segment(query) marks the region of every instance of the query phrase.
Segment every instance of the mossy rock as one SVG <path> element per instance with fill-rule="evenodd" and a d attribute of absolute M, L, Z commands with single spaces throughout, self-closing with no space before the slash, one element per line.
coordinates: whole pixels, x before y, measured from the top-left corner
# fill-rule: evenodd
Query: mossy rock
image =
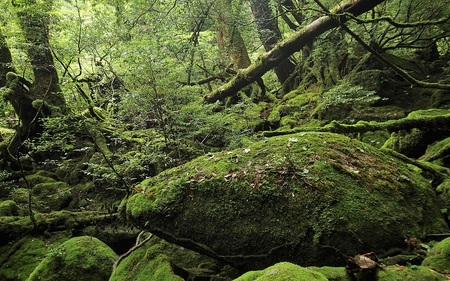
<path fill-rule="evenodd" d="M 53 249 L 40 263 L 30 275 L 28 281 L 42 280 L 51 281 L 58 281 L 62 280 L 69 281 L 89 280 L 96 281 L 101 281 L 108 280 L 112 272 L 112 268 L 114 261 L 119 257 L 107 245 L 96 238 L 87 236 L 82 236 L 73 238 L 65 242 L 60 246 Z"/>
<path fill-rule="evenodd" d="M 0 248 L 0 272 L 0 280 L 13 280 L 22 281 L 26 280 L 35 268 L 42 260 L 52 248 L 56 247 L 63 243 L 62 239 L 66 236 L 63 232 L 50 238 L 27 236 L 13 243 L 11 243 Z"/>
<path fill-rule="evenodd" d="M 450 238 L 447 238 L 436 244 L 433 248 L 432 248 L 423 262 L 422 265 L 427 266 L 441 273 L 450 274 Z"/>
<path fill-rule="evenodd" d="M 440 281 L 449 280 L 446 277 L 427 267 L 423 266 L 417 266 L 411 265 L 413 266 L 389 266 L 385 267 L 381 270 L 379 270 L 377 276 L 379 281 L 416 281 L 420 280 L 429 281 Z"/>
<path fill-rule="evenodd" d="M 430 124 L 430 128 L 422 129 L 403 130 L 392 133 L 391 137 L 386 142 L 383 147 L 391 149 L 410 157 L 414 158 L 418 158 L 425 154 L 429 145 L 437 141 L 447 138 L 450 134 L 450 125 L 446 126 L 439 126 Z M 431 118 L 436 116 L 449 115 L 450 111 L 443 109 L 428 109 L 426 110 L 419 110 L 411 112 L 407 117 L 412 119 L 419 118 L 417 119 L 429 117 Z"/>
<path fill-rule="evenodd" d="M 450 137 L 448 137 L 444 139 L 436 142 L 430 145 L 427 149 L 425 153 L 421 158 L 421 160 L 422 160 L 435 163 L 435 164 L 450 168 Z"/>
<path fill-rule="evenodd" d="M 244 274 L 238 278 L 233 280 L 238 281 L 285 281 L 289 280 L 304 281 L 327 281 L 328 279 L 321 273 L 314 271 L 310 269 L 301 267 L 297 265 L 287 262 L 281 262 L 274 265 L 263 270 L 257 271 L 251 271 Z"/>
<path fill-rule="evenodd" d="M 0 216 L 15 216 L 19 215 L 19 208 L 16 203 L 15 201 L 11 200 L 0 201 Z"/>
<path fill-rule="evenodd" d="M 48 182 L 46 183 L 40 183 L 35 185 L 32 190 L 32 199 L 34 204 L 34 208 L 36 211 L 43 212 L 58 211 L 63 209 L 68 206 L 73 199 L 73 195 L 70 187 L 67 183 L 63 182 Z"/>
<path fill-rule="evenodd" d="M 201 157 L 178 167 L 166 171 L 138 185 L 133 196 L 129 198 L 124 210 L 129 219 L 138 227 L 155 233 L 169 241 L 211 256 L 219 256 L 234 265 L 246 269 L 260 269 L 281 261 L 287 261 L 302 265 L 345 265 L 341 252 L 350 255 L 372 251 L 384 250 L 403 245 L 405 237 L 422 237 L 429 233 L 439 233 L 448 231 L 448 227 L 441 216 L 439 204 L 428 180 L 421 176 L 420 171 L 365 143 L 336 134 L 311 132 L 270 138 L 243 149 L 222 152 Z"/>
<path fill-rule="evenodd" d="M 424 266 L 417 266 L 411 265 L 405 266 L 394 265 L 390 266 L 385 266 L 377 270 L 376 275 L 376 280 L 380 281 L 416 281 L 420 280 L 427 281 L 435 281 L 448 280 L 442 275 Z M 354 277 L 351 276 L 344 267 L 311 267 L 311 269 L 324 275 L 330 281 L 374 280 L 367 276 L 367 273 L 353 273 Z"/>
<path fill-rule="evenodd" d="M 197 253 L 188 250 L 182 247 L 174 245 L 156 237 L 152 237 L 150 241 L 140 248 L 134 251 L 120 263 L 111 276 L 110 281 L 120 281 L 124 280 L 135 281 L 153 280 L 170 281 L 170 280 L 177 281 L 186 280 L 189 276 L 190 280 L 194 280 L 190 273 L 191 271 L 198 272 L 200 265 L 211 264 L 213 268 L 216 262 L 209 258 L 204 257 Z"/>

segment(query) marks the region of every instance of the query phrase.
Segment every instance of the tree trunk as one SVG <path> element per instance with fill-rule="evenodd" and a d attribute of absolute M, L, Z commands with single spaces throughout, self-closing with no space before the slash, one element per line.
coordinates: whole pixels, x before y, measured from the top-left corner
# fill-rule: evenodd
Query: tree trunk
<path fill-rule="evenodd" d="M 251 0 L 250 2 L 252 13 L 254 17 L 260 39 L 261 40 L 266 51 L 272 50 L 279 41 L 281 41 L 282 36 L 277 24 L 276 18 L 270 6 L 269 0 Z M 295 71 L 295 65 L 288 57 L 279 63 L 279 65 L 274 70 L 277 77 L 285 92 L 292 91 L 294 79 L 289 79 Z"/>
<path fill-rule="evenodd" d="M 25 2 L 17 3 L 13 1 L 22 31 L 24 35 L 26 43 L 26 51 L 31 63 L 34 77 L 32 82 L 27 81 L 26 79 L 10 71 L 6 76 L 5 85 L 8 89 L 6 92 L 5 97 L 12 105 L 20 121 L 20 125 L 8 148 L 9 153 L 13 156 L 17 154 L 25 140 L 35 137 L 41 133 L 42 127 L 40 120 L 41 118 L 65 114 L 67 111 L 65 100 L 61 92 L 59 84 L 59 79 L 54 64 L 49 42 L 48 25 L 49 18 L 44 9 L 48 8 L 52 1 L 48 1 L 46 5 L 38 4 L 32 0 Z"/>
<path fill-rule="evenodd" d="M 217 40 L 219 48 L 225 51 L 230 57 L 236 69 L 240 69 L 247 68 L 251 63 L 244 41 L 239 31 L 236 27 L 235 23 L 233 19 L 232 9 L 232 5 L 231 0 L 219 0 L 218 3 L 218 11 L 216 16 L 216 20 L 218 27 Z"/>
<path fill-rule="evenodd" d="M 29 90 L 30 95 L 33 99 L 41 99 L 53 108 L 49 108 L 51 115 L 53 110 L 58 110 L 63 114 L 66 110 L 66 105 L 60 89 L 58 75 L 54 63 L 52 54 L 50 49 L 48 29 L 49 18 L 42 6 L 33 1 L 27 1 L 31 4 L 25 4 L 22 6 L 16 6 L 18 18 L 27 43 L 26 51 L 32 65 L 34 77 L 34 81 Z"/>
<path fill-rule="evenodd" d="M 211 103 L 234 95 L 244 87 L 255 81 L 271 69 L 278 66 L 291 55 L 301 50 L 306 45 L 312 42 L 316 37 L 333 28 L 340 26 L 336 18 L 328 15 L 319 18 L 303 28 L 290 37 L 274 46 L 271 50 L 265 53 L 256 61 L 247 68 L 241 71 L 232 79 L 226 84 L 211 93 L 205 97 L 205 101 Z M 385 0 L 344 0 L 332 10 L 332 14 L 339 14 L 348 13 L 357 16 L 372 9 Z M 344 22 L 348 19 L 341 16 L 340 20 Z"/>
<path fill-rule="evenodd" d="M 6 74 L 9 72 L 14 71 L 14 69 L 12 66 L 12 57 L 9 49 L 6 42 L 5 38 L 1 32 L 1 29 L 0 32 L 0 87 L 4 87 L 6 84 Z"/>

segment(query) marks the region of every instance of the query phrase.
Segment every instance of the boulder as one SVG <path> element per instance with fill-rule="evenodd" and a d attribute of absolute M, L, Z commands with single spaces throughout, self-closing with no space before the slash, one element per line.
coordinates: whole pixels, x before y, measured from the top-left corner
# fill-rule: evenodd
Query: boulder
<path fill-rule="evenodd" d="M 285 280 L 308 281 L 325 281 L 329 280 L 322 274 L 307 268 L 304 268 L 294 264 L 286 262 L 282 262 L 274 265 L 263 270 L 255 271 L 251 271 L 244 274 L 234 281 L 266 281 Z"/>
<path fill-rule="evenodd" d="M 450 274 L 450 238 L 446 238 L 440 242 L 435 245 L 428 254 L 424 261 L 423 261 L 422 265 L 427 266 L 441 273 L 446 274 Z"/>
<path fill-rule="evenodd" d="M 50 281 L 57 281 L 61 280 L 70 281 L 86 280 L 99 281 L 103 281 L 108 280 L 112 272 L 112 267 L 114 262 L 118 257 L 111 248 L 96 238 L 87 236 L 79 236 L 71 239 L 63 243 L 61 246 L 53 248 L 34 270 L 29 277 L 27 281 L 43 280 Z"/>
<path fill-rule="evenodd" d="M 135 192 L 121 208 L 131 222 L 140 228 L 145 229 L 171 242 L 216 258 L 244 270 L 261 269 L 281 261 L 288 261 L 302 266 L 317 265 L 345 265 L 345 257 L 370 251 L 380 251 L 395 247 L 404 246 L 405 237 L 422 237 L 429 233 L 441 233 L 449 230 L 440 212 L 440 203 L 431 187 L 430 181 L 423 177 L 417 167 L 413 167 L 370 145 L 338 134 L 311 132 L 270 138 L 241 149 L 205 155 L 181 166 L 171 169 L 143 182 L 136 187 Z"/>

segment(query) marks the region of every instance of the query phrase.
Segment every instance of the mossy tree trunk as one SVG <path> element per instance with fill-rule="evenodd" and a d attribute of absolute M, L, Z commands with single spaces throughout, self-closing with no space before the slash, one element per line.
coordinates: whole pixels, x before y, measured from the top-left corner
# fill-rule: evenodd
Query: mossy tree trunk
<path fill-rule="evenodd" d="M 251 61 L 243 39 L 239 31 L 236 26 L 232 13 L 233 9 L 231 0 L 221 0 L 217 2 L 218 7 L 216 17 L 216 21 L 218 29 L 217 36 L 217 40 L 219 48 L 225 51 L 230 57 L 233 63 L 235 68 L 240 69 L 247 68 L 251 63 Z"/>
<path fill-rule="evenodd" d="M 53 57 L 50 49 L 49 38 L 49 18 L 48 11 L 52 5 L 52 1 L 46 1 L 45 4 L 39 4 L 34 0 L 26 1 L 12 1 L 26 42 L 25 46 L 25 50 L 30 60 L 33 72 L 33 82 L 30 82 L 24 78 L 10 71 L 6 76 L 6 85 L 9 89 L 4 97 L 13 105 L 14 109 L 20 120 L 20 125 L 16 134 L 9 147 L 9 153 L 16 155 L 25 140 L 36 137 L 42 131 L 41 118 L 55 116 L 67 113 L 66 103 L 60 88 L 58 75 L 54 65 Z"/>
<path fill-rule="evenodd" d="M 315 20 L 288 38 L 278 43 L 269 51 L 260 56 L 259 59 L 247 68 L 241 71 L 232 79 L 226 84 L 220 87 L 205 97 L 205 101 L 211 103 L 237 94 L 239 90 L 260 78 L 270 70 L 278 66 L 293 54 L 309 44 L 318 36 L 331 29 L 339 26 L 338 20 L 333 15 L 325 15 Z M 372 9 L 385 0 L 344 0 L 335 7 L 331 12 L 333 14 L 341 14 L 348 13 L 354 16 L 357 16 Z M 343 16 L 338 19 L 342 22 L 346 22 L 347 18 Z"/>
<path fill-rule="evenodd" d="M 257 28 L 260 39 L 266 51 L 271 51 L 282 38 L 277 22 L 268 0 L 251 0 L 250 3 L 252 12 Z M 291 77 L 295 71 L 296 66 L 294 62 L 288 57 L 278 63 L 280 64 L 273 69 L 276 75 L 285 92 L 291 91 L 294 87 L 293 80 Z"/>
<path fill-rule="evenodd" d="M 5 38 L 0 29 L 0 87 L 4 87 L 6 84 L 6 74 L 9 72 L 13 71 L 12 62 L 12 57 Z"/>

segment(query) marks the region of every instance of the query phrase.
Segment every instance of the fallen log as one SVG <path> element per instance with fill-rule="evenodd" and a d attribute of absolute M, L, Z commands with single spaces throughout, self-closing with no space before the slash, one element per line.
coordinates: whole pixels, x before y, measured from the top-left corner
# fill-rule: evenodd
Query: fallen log
<path fill-rule="evenodd" d="M 342 16 L 338 19 L 332 15 L 337 15 L 346 13 L 357 16 L 372 9 L 385 0 L 344 0 L 331 11 L 331 15 L 326 15 L 315 20 L 285 40 L 280 42 L 271 50 L 262 55 L 246 69 L 239 70 L 238 72 L 229 82 L 215 90 L 204 98 L 205 102 L 212 103 L 234 95 L 240 90 L 263 76 L 267 72 L 277 66 L 283 61 L 296 52 L 300 51 L 303 47 L 310 43 L 317 37 L 327 31 L 340 25 L 339 21 L 344 22 L 348 19 Z"/>
<path fill-rule="evenodd" d="M 59 231 L 69 229 L 80 229 L 92 225 L 96 225 L 100 223 L 108 223 L 117 219 L 117 214 L 105 212 L 87 211 L 81 212 L 59 211 L 57 212 L 45 213 L 37 213 L 33 216 L 36 218 L 36 227 L 35 229 L 29 216 L 6 216 L 0 217 L 0 245 L 3 245 L 11 241 L 16 240 L 21 237 L 30 233 L 51 231 Z"/>

